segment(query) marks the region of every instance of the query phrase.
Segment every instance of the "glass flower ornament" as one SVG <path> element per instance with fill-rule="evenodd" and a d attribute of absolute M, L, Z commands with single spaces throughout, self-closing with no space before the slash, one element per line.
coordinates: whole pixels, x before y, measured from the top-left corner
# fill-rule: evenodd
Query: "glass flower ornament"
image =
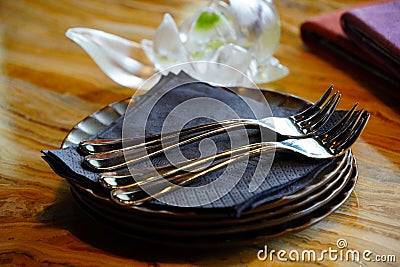
<path fill-rule="evenodd" d="M 254 83 L 265 83 L 280 79 L 289 73 L 288 68 L 282 65 L 273 55 L 280 41 L 280 20 L 274 4 L 272 0 L 230 0 L 229 4 L 221 1 L 214 1 L 208 6 L 200 9 L 185 21 L 179 28 L 170 14 L 165 14 L 162 22 L 156 30 L 152 40 L 143 39 L 139 44 L 115 35 L 97 30 L 85 28 L 73 28 L 68 30 L 66 35 L 80 45 L 109 77 L 119 84 L 124 86 L 137 88 L 144 79 L 146 75 L 150 76 L 148 67 L 131 57 L 133 50 L 142 49 L 153 65 L 153 72 L 176 71 L 183 70 L 195 78 L 225 85 L 249 85 L 243 78 L 245 76 Z"/>

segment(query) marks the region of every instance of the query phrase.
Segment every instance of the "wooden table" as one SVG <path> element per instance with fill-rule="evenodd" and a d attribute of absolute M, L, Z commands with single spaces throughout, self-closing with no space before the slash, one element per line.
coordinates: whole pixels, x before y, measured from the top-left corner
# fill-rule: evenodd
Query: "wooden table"
<path fill-rule="evenodd" d="M 26 0 L 2 1 L 0 3 L 0 39 L 1 81 L 0 93 L 0 265 L 49 266 L 169 266 L 177 264 L 187 265 L 234 266 L 267 266 L 257 259 L 257 253 L 262 247 L 244 247 L 239 250 L 170 258 L 155 248 L 151 251 L 131 251 L 120 246 L 125 244 L 116 237 L 104 237 L 105 230 L 89 217 L 75 204 L 66 181 L 55 174 L 41 158 L 40 150 L 58 148 L 64 137 L 77 122 L 105 105 L 132 95 L 132 89 L 122 88 L 106 77 L 81 48 L 63 36 L 68 27 L 90 27 L 114 33 L 136 41 L 150 37 L 161 21 L 164 12 L 169 12 L 175 17 L 179 24 L 197 8 L 206 5 L 208 1 L 173 0 L 169 1 L 110 0 L 106 1 L 82 0 L 57 1 L 45 0 L 30 1 Z M 362 77 L 351 74 L 312 53 L 303 45 L 299 35 L 299 25 L 311 16 L 344 7 L 360 1 L 320 0 L 304 1 L 276 0 L 282 22 L 282 39 L 275 56 L 290 69 L 292 73 L 284 79 L 261 86 L 274 90 L 293 94 L 314 101 L 333 82 L 344 96 L 340 108 L 349 108 L 356 101 L 371 112 L 372 117 L 360 140 L 352 147 L 359 165 L 359 179 L 355 191 L 343 206 L 323 221 L 301 232 L 284 236 L 268 242 L 268 248 L 277 250 L 310 249 L 322 250 L 336 247 L 336 241 L 340 238 L 346 239 L 350 249 L 370 250 L 375 254 L 396 255 L 398 265 L 400 261 L 400 120 L 398 101 L 379 92 Z M 326 260 L 322 264 L 328 265 L 345 264 Z M 347 263 L 351 266 L 360 266 L 356 263 Z M 367 267 L 374 264 L 363 262 Z M 275 260 L 276 266 L 283 264 Z"/>

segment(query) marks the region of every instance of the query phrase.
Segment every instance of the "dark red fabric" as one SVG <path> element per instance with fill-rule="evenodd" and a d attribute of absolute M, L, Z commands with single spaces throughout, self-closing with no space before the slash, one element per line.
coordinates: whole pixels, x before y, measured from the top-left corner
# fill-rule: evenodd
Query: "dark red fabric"
<path fill-rule="evenodd" d="M 359 77 L 364 77 L 368 79 L 382 79 L 396 89 L 400 89 L 400 77 L 399 72 L 400 66 L 395 67 L 382 60 L 377 60 L 377 56 L 371 56 L 372 52 L 366 52 L 366 49 L 360 48 L 363 44 L 354 41 L 354 37 L 350 38 L 345 32 L 342 27 L 341 20 L 342 16 L 348 12 L 371 6 L 386 4 L 389 1 L 374 1 L 369 3 L 327 13 L 311 18 L 302 24 L 300 29 L 302 41 L 313 50 L 328 59 L 347 67 L 351 66 L 352 70 L 355 68 L 360 71 Z M 368 14 L 367 18 L 373 16 Z M 398 34 L 396 38 L 400 38 Z M 397 30 L 400 29 L 398 25 Z"/>
<path fill-rule="evenodd" d="M 349 38 L 352 41 L 367 55 L 373 59 L 377 64 L 385 66 L 386 71 L 400 79 L 400 1 L 381 3 L 353 9 L 346 12 L 341 16 L 341 20 L 342 28 Z"/>

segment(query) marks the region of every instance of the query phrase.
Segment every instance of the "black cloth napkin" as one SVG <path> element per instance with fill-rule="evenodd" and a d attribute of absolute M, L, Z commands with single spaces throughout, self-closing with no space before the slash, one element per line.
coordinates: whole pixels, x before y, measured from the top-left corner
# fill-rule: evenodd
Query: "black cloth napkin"
<path fill-rule="evenodd" d="M 253 118 L 261 116 L 288 116 L 298 111 L 270 105 L 270 110 L 266 109 L 264 102 L 242 97 L 232 92 L 195 80 L 183 72 L 178 75 L 170 74 L 159 81 L 156 85 L 129 108 L 125 116 L 120 118 L 112 125 L 91 138 L 109 138 L 134 137 L 141 136 L 142 133 L 153 134 L 159 133 L 167 120 L 175 130 L 205 123 L 215 120 L 220 120 L 234 118 Z M 162 197 L 170 203 L 187 203 L 186 207 L 165 204 L 161 201 L 154 199 L 142 204 L 151 208 L 170 209 L 175 211 L 192 209 L 198 212 L 223 211 L 239 216 L 244 210 L 256 207 L 265 203 L 293 193 L 303 188 L 335 162 L 336 159 L 324 160 L 313 160 L 303 157 L 290 154 L 277 154 L 273 160 L 272 166 L 267 174 L 256 172 L 257 165 L 261 163 L 259 157 L 252 157 L 247 163 L 239 162 L 234 164 L 229 168 L 217 170 L 194 181 L 189 186 L 194 187 L 211 184 L 223 174 L 233 178 L 245 167 L 244 173 L 234 187 L 222 197 L 207 204 L 191 208 L 191 204 L 215 198 L 216 194 L 226 190 L 223 183 L 216 184 L 206 191 L 198 192 L 189 195 L 182 190 L 175 190 Z M 59 175 L 103 194 L 108 195 L 108 190 L 101 187 L 98 182 L 98 174 L 82 167 L 83 156 L 78 153 L 76 146 L 63 149 L 43 151 L 44 158 L 54 170 Z M 149 161 L 136 163 L 135 168 L 139 169 L 168 164 L 168 159 L 163 155 Z M 232 145 L 227 133 L 212 138 L 218 151 L 229 149 Z M 181 152 L 188 158 L 195 158 L 199 156 L 199 142 L 182 147 Z M 254 179 L 253 175 L 266 175 L 260 178 L 264 180 L 255 191 L 249 191 L 249 184 Z M 249 130 L 250 141 L 256 141 L 260 139 L 260 130 Z M 195 99 L 200 101 L 201 105 L 197 106 L 195 102 L 190 102 Z M 329 123 L 332 124 L 341 116 L 337 116 Z M 217 114 L 214 119 L 209 117 L 211 113 Z M 267 138 L 274 138 L 270 133 Z M 168 118 L 172 113 L 173 119 Z"/>

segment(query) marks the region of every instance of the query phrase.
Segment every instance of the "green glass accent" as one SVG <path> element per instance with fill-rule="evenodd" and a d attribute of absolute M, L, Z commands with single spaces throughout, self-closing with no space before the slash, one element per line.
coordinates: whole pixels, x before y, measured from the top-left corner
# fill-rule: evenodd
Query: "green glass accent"
<path fill-rule="evenodd" d="M 213 50 L 217 50 L 220 46 L 224 45 L 224 42 L 222 40 L 218 39 L 213 39 L 208 43 L 207 48 Z"/>
<path fill-rule="evenodd" d="M 157 59 L 157 61 L 161 63 L 170 63 L 175 61 L 165 56 L 159 56 L 158 54 Z"/>
<path fill-rule="evenodd" d="M 210 12 L 205 12 L 202 12 L 197 21 L 195 27 L 198 30 L 208 30 L 215 26 L 220 20 L 220 18 L 216 13 Z"/>
<path fill-rule="evenodd" d="M 205 54 L 204 51 L 197 51 L 191 54 L 191 55 L 193 59 L 201 59 L 203 58 Z"/>

